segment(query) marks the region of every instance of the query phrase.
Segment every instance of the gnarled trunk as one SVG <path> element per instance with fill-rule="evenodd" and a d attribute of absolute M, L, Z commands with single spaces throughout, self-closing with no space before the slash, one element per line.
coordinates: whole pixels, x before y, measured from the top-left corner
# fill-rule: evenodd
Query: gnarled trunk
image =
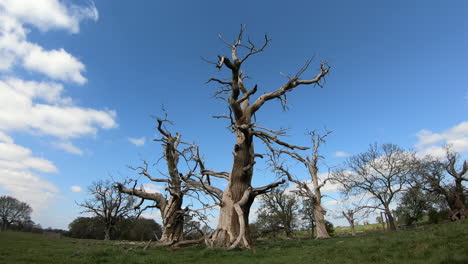
<path fill-rule="evenodd" d="M 182 208 L 181 209 L 182 203 L 182 199 L 176 196 L 172 196 L 168 203 L 162 211 L 161 209 L 161 214 L 163 222 L 163 230 L 162 235 L 159 242 L 163 244 L 173 244 L 184 239 L 183 229 L 184 225 L 184 214 Z"/>
<path fill-rule="evenodd" d="M 234 161 L 232 171 L 229 180 L 229 184 L 227 188 L 223 193 L 222 201 L 218 225 L 211 239 L 211 246 L 219 248 L 250 248 L 251 242 L 248 217 L 249 217 L 250 208 L 254 198 L 251 194 L 251 181 L 253 173 L 254 155 L 254 150 L 252 142 L 253 137 L 250 128 L 243 131 L 237 130 L 236 137 L 236 143 L 234 149 Z"/>
<path fill-rule="evenodd" d="M 319 203 L 313 203 L 314 213 L 316 223 L 316 227 L 317 233 L 316 238 L 319 239 L 329 238 L 329 235 L 326 229 L 326 226 L 324 217 L 325 211 Z"/>

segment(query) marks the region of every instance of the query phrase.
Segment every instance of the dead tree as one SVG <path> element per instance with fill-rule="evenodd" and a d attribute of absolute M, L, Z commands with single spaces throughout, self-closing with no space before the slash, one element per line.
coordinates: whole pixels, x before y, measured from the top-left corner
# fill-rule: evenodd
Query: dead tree
<path fill-rule="evenodd" d="M 256 157 L 262 156 L 255 153 L 254 138 L 258 138 L 262 140 L 275 143 L 291 149 L 302 148 L 287 143 L 279 139 L 280 132 L 257 126 L 252 120 L 257 111 L 267 102 L 276 99 L 280 100 L 284 106 L 286 102 L 286 93 L 293 91 L 297 87 L 303 85 L 321 85 L 320 81 L 328 74 L 329 68 L 325 63 L 321 63 L 319 73 L 311 79 L 300 79 L 302 75 L 311 63 L 311 59 L 293 76 L 284 75 L 289 80 L 276 90 L 261 95 L 255 100 L 251 99 L 257 91 L 257 84 L 250 90 L 244 84 L 244 80 L 247 76 L 243 73 L 242 66 L 251 56 L 262 52 L 271 40 L 265 35 L 263 44 L 259 47 L 249 40 L 243 42 L 245 26 L 242 25 L 238 36 L 234 42 L 230 43 L 219 36 L 230 49 L 230 56 L 218 56 L 218 62 L 212 62 L 218 69 L 225 68 L 230 72 L 230 78 L 226 80 L 211 78 L 208 82 L 215 82 L 223 86 L 215 95 L 226 100 L 230 111 L 230 115 L 220 116 L 230 120 L 230 127 L 236 139 L 233 150 L 233 163 L 231 171 L 227 176 L 229 181 L 227 188 L 223 192 L 222 201 L 218 225 L 211 239 L 211 246 L 223 248 L 250 248 L 251 244 L 250 232 L 248 228 L 248 218 L 251 205 L 257 195 L 264 193 L 279 185 L 283 181 L 274 183 L 258 188 L 253 188 L 251 185 Z"/>
<path fill-rule="evenodd" d="M 384 211 L 388 217 L 389 229 L 393 231 L 397 228 L 390 206 L 397 196 L 407 185 L 412 169 L 412 165 L 414 158 L 414 153 L 405 151 L 393 144 L 386 144 L 380 145 L 374 144 L 369 147 L 368 151 L 354 156 L 348 159 L 344 168 L 334 172 L 332 178 L 343 186 L 345 195 L 356 194 L 368 194 L 375 203 L 369 203 L 366 207 L 370 209 Z"/>
<path fill-rule="evenodd" d="M 356 236 L 355 221 L 360 217 L 356 216 L 366 207 L 360 206 L 355 206 L 354 208 L 345 210 L 341 212 L 343 216 L 348 222 L 350 225 L 352 236 Z"/>
<path fill-rule="evenodd" d="M 112 231 L 116 227 L 117 223 L 127 217 L 133 215 L 134 200 L 133 198 L 119 192 L 115 189 L 112 182 L 108 180 L 104 181 L 100 180 L 88 186 L 88 191 L 92 197 L 79 204 L 77 204 L 85 210 L 83 212 L 89 213 L 97 217 L 99 221 L 103 223 L 105 236 L 104 235 L 104 240 L 110 240 Z"/>
<path fill-rule="evenodd" d="M 164 124 L 170 120 L 157 119 L 158 124 L 157 129 L 161 135 L 161 139 L 155 139 L 155 141 L 161 141 L 164 149 L 164 153 L 163 157 L 166 163 L 168 175 L 160 178 L 153 177 L 148 171 L 148 164 L 145 160 L 143 167 L 132 168 L 153 182 L 165 184 L 169 197 L 166 197 L 163 193 L 157 192 L 148 192 L 143 187 L 137 188 L 137 180 L 133 180 L 133 187 L 127 187 L 121 183 L 117 183 L 117 187 L 120 192 L 139 197 L 141 200 L 137 206 L 138 209 L 146 200 L 153 201 L 153 205 L 147 206 L 142 209 L 152 208 L 156 208 L 160 210 L 163 223 L 163 232 L 159 242 L 160 245 L 175 246 L 190 244 L 190 241 L 184 241 L 184 219 L 190 211 L 188 207 L 182 208 L 185 196 L 201 187 L 209 190 L 215 196 L 221 196 L 222 192 L 218 189 L 203 181 L 202 177 L 197 177 L 198 165 L 200 161 L 198 154 L 198 149 L 195 145 L 181 141 L 182 134 L 177 133 L 173 135 L 165 128 Z M 188 171 L 183 175 L 179 169 L 179 162 L 183 160 Z M 182 144 L 185 148 L 181 149 Z"/>
<path fill-rule="evenodd" d="M 317 230 L 316 238 L 319 239 L 329 238 L 329 235 L 326 229 L 325 221 L 324 217 L 327 211 L 322 206 L 322 196 L 321 189 L 326 183 L 328 179 L 325 179 L 320 183 L 318 175 L 319 170 L 318 165 L 318 161 L 323 158 L 319 153 L 319 148 L 322 143 L 325 143 L 326 138 L 331 132 L 327 131 L 322 135 L 314 131 L 308 133 L 311 138 L 312 148 L 311 155 L 301 155 L 297 152 L 284 150 L 278 150 L 270 149 L 277 155 L 271 159 L 275 170 L 284 175 L 287 176 L 288 180 L 296 184 L 298 190 L 294 190 L 297 194 L 310 200 L 313 206 L 316 230 Z M 281 154 L 286 154 L 304 165 L 308 170 L 310 177 L 310 181 L 301 181 L 294 177 L 285 166 L 279 163 L 278 161 Z M 310 182 L 312 186 L 309 186 Z"/>
<path fill-rule="evenodd" d="M 417 166 L 418 173 L 422 180 L 422 185 L 424 190 L 441 195 L 446 201 L 451 211 L 450 214 L 450 219 L 453 221 L 468 218 L 468 211 L 466 207 L 466 203 L 467 199 L 466 194 L 466 188 L 463 184 L 464 181 L 468 181 L 467 173 L 468 171 L 468 163 L 465 159 L 461 166 L 456 166 L 460 158 L 458 154 L 453 152 L 447 147 L 446 161 L 440 161 L 430 157 L 427 157 L 423 160 L 419 162 L 419 166 Z M 454 180 L 450 183 L 449 178 Z"/>

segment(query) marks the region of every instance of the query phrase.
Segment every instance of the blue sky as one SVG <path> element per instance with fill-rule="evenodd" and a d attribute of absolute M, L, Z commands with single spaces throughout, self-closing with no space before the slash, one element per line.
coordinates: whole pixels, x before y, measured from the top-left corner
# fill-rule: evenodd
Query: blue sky
<path fill-rule="evenodd" d="M 199 144 L 210 169 L 229 171 L 234 138 L 226 128 L 227 122 L 210 117 L 228 112 L 225 103 L 211 98 L 217 86 L 204 83 L 211 77 L 226 77 L 226 73 L 201 60 L 228 54 L 229 50 L 217 37 L 219 33 L 229 40 L 234 39 L 242 22 L 248 25 L 246 34 L 260 42 L 266 32 L 272 41 L 263 54 L 251 58 L 243 67 L 251 78 L 248 85 L 259 84 L 259 94 L 278 88 L 286 80 L 279 72 L 294 74 L 310 56 L 316 58 L 304 77 L 313 76 L 321 60 L 327 60 L 331 68 L 324 87 L 299 87 L 287 97 L 292 102 L 288 111 L 282 112 L 279 102 L 271 102 L 257 114 L 259 124 L 272 128 L 291 128 L 288 141 L 307 146 L 306 130 L 325 128 L 334 131 L 322 151 L 329 166 L 337 165 L 344 160 L 337 152 L 352 155 L 366 150 L 369 144 L 391 142 L 420 152 L 438 155 L 442 144 L 451 143 L 458 152 L 468 151 L 468 83 L 467 79 L 468 61 L 468 3 L 464 1 L 289 1 L 285 2 L 239 1 L 235 3 L 223 1 L 118 1 L 0 0 L 0 146 L 0 194 L 9 194 L 31 203 L 35 211 L 33 219 L 45 226 L 64 228 L 80 213 L 74 202 L 86 198 L 84 190 L 92 181 L 112 175 L 117 178 L 134 173 L 125 166 L 139 164 L 140 159 L 154 160 L 160 156 L 160 145 L 154 141 L 156 124 L 150 115 L 160 115 L 163 104 L 185 140 Z M 253 184 L 257 186 L 269 183 L 273 177 L 263 164 L 259 164 Z M 136 147 L 128 138 L 144 138 L 144 144 Z M 82 192 L 72 192 L 71 186 L 81 186 Z"/>

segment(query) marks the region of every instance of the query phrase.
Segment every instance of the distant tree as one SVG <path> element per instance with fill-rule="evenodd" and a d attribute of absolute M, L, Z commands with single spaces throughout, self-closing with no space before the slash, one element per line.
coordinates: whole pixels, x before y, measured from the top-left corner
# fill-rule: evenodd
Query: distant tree
<path fill-rule="evenodd" d="M 346 211 L 342 211 L 342 215 L 348 222 L 350 226 L 351 230 L 352 236 L 356 236 L 356 230 L 355 226 L 357 223 L 356 224 L 357 214 L 364 208 L 360 207 L 355 207 L 355 208 L 344 210 Z"/>
<path fill-rule="evenodd" d="M 419 161 L 417 166 L 415 175 L 426 191 L 440 195 L 445 199 L 451 211 L 450 216 L 450 220 L 460 220 L 468 217 L 467 202 L 467 189 L 463 182 L 468 181 L 468 163 L 465 159 L 461 165 L 459 154 L 452 151 L 446 146 L 446 160 L 442 161 L 431 157 L 427 157 Z"/>
<path fill-rule="evenodd" d="M 397 228 L 390 206 L 396 199 L 398 194 L 403 191 L 404 187 L 407 186 L 408 180 L 411 174 L 414 157 L 414 153 L 408 152 L 393 144 L 382 144 L 384 145 L 372 144 L 366 152 L 359 154 L 347 159 L 344 168 L 338 170 L 333 173 L 333 179 L 342 184 L 345 195 L 368 194 L 376 205 L 367 205 L 367 207 L 383 211 L 388 216 L 389 230 L 396 230 Z"/>
<path fill-rule="evenodd" d="M 71 222 L 68 227 L 69 229 L 67 235 L 73 238 L 90 239 L 104 239 L 105 230 L 105 226 L 103 222 L 97 217 L 78 217 Z"/>
<path fill-rule="evenodd" d="M 31 220 L 30 216 L 32 212 L 32 208 L 26 203 L 20 201 L 13 197 L 4 195 L 0 197 L 0 212 L 1 230 L 7 230 L 12 223 L 20 224 L 25 223 Z"/>
<path fill-rule="evenodd" d="M 140 217 L 138 218 L 127 218 L 119 223 L 116 228 L 116 237 L 121 240 L 142 241 L 146 241 L 151 240 L 155 241 L 161 238 L 162 233 L 162 229 L 161 225 L 156 222 L 152 219 L 148 219 Z"/>
<path fill-rule="evenodd" d="M 432 205 L 435 201 L 436 197 L 435 197 L 429 193 L 425 193 L 420 187 L 416 186 L 415 187 L 411 187 L 404 191 L 402 197 L 398 206 L 396 210 L 397 215 L 403 220 L 406 225 L 412 225 L 412 223 L 422 218 L 432 207 Z"/>
<path fill-rule="evenodd" d="M 310 155 L 302 155 L 292 150 L 276 150 L 270 147 L 271 151 L 276 155 L 271 157 L 272 164 L 274 168 L 279 174 L 287 177 L 289 181 L 295 183 L 297 187 L 293 192 L 302 197 L 309 200 L 313 208 L 313 215 L 317 232 L 316 238 L 321 239 L 328 238 L 329 234 L 327 233 L 324 215 L 325 217 L 326 211 L 322 205 L 322 197 L 321 188 L 326 184 L 327 178 L 320 183 L 319 174 L 319 169 L 318 164 L 319 160 L 324 158 L 319 153 L 319 149 L 322 143 L 326 142 L 326 137 L 332 132 L 326 131 L 321 135 L 316 130 L 308 133 L 311 139 L 312 146 Z M 285 166 L 278 161 L 281 154 L 285 154 L 296 160 L 303 164 L 308 171 L 310 177 L 310 181 L 302 181 L 295 178 Z"/>
<path fill-rule="evenodd" d="M 300 208 L 297 202 L 297 197 L 291 194 L 284 194 L 285 187 L 282 188 L 277 188 L 270 192 L 263 195 L 261 199 L 261 204 L 258 211 L 257 221 L 260 229 L 266 232 L 275 232 L 281 230 L 283 230 L 288 238 L 292 238 L 294 234 L 293 230 L 297 222 L 297 215 L 296 211 Z"/>
<path fill-rule="evenodd" d="M 332 223 L 329 221 L 325 220 L 325 225 L 327 233 L 331 235 L 334 233 L 334 227 L 333 223 Z"/>
<path fill-rule="evenodd" d="M 94 215 L 104 226 L 104 240 L 109 240 L 111 237 L 111 233 L 115 228 L 118 222 L 127 217 L 129 217 L 135 214 L 134 206 L 136 205 L 133 197 L 120 192 L 115 188 L 114 183 L 108 180 L 100 180 L 88 186 L 88 191 L 91 197 L 78 205 L 84 209 L 84 212 Z"/>
<path fill-rule="evenodd" d="M 314 208 L 311 200 L 309 199 L 303 199 L 302 201 L 302 205 L 299 210 L 299 214 L 303 224 L 303 227 L 308 230 L 310 234 L 310 238 L 313 238 L 314 236 L 315 223 Z"/>
<path fill-rule="evenodd" d="M 158 223 L 151 219 L 141 218 L 125 218 L 117 223 L 111 234 L 111 239 L 138 241 L 145 241 L 152 240 L 154 241 L 161 237 L 161 227 Z M 67 236 L 75 238 L 92 239 L 103 239 L 105 232 L 105 226 L 98 217 L 78 217 L 69 224 L 69 231 L 67 232 Z"/>

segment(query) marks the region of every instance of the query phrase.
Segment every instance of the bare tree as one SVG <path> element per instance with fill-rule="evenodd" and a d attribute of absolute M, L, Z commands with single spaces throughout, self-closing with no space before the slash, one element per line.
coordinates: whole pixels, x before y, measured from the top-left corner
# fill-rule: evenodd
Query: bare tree
<path fill-rule="evenodd" d="M 457 164 L 460 162 L 460 155 L 452 151 L 447 147 L 446 161 L 441 161 L 431 157 L 427 157 L 419 162 L 417 169 L 416 175 L 421 177 L 422 187 L 427 191 L 438 194 L 444 197 L 451 211 L 450 216 L 451 220 L 460 220 L 468 217 L 468 211 L 466 208 L 467 197 L 466 196 L 466 188 L 463 184 L 464 181 L 468 181 L 467 173 L 468 171 L 468 163 L 465 159 L 461 165 Z M 451 177 L 452 182 L 449 181 Z"/>
<path fill-rule="evenodd" d="M 26 203 L 20 201 L 13 197 L 4 195 L 0 197 L 0 210 L 1 230 L 7 230 L 9 226 L 13 223 L 21 224 L 30 221 L 30 216 L 32 212 L 32 208 Z"/>
<path fill-rule="evenodd" d="M 295 196 L 291 194 L 284 194 L 285 188 L 277 188 L 272 191 L 263 195 L 261 199 L 262 203 L 258 211 L 257 224 L 259 224 L 259 228 L 265 232 L 283 230 L 288 238 L 293 238 L 294 234 L 294 227 L 297 221 L 297 215 L 296 211 L 300 209 Z"/>
<path fill-rule="evenodd" d="M 109 240 L 111 237 L 111 233 L 118 223 L 126 217 L 131 216 L 134 212 L 134 199 L 131 197 L 118 191 L 110 180 L 99 180 L 88 186 L 88 191 L 91 197 L 82 203 L 77 204 L 85 210 L 83 212 L 92 214 L 102 222 L 104 226 L 104 240 Z"/>
<path fill-rule="evenodd" d="M 278 98 L 285 107 L 286 99 L 286 93 L 293 91 L 298 85 L 321 85 L 320 81 L 328 74 L 329 68 L 325 63 L 321 63 L 319 73 L 311 79 L 300 79 L 301 75 L 306 71 L 312 60 L 310 60 L 293 76 L 283 75 L 289 78 L 287 82 L 274 91 L 260 95 L 256 100 L 252 100 L 253 95 L 257 92 L 257 84 L 250 90 L 244 84 L 245 74 L 242 67 L 249 57 L 263 51 L 270 41 L 266 34 L 262 45 L 258 47 L 249 39 L 244 43 L 244 34 L 245 26 L 242 25 L 237 38 L 232 44 L 220 37 L 230 49 L 230 56 L 218 56 L 218 62 L 212 62 L 218 68 L 228 68 L 231 77 L 227 80 L 212 78 L 208 81 L 219 83 L 223 87 L 215 94 L 226 100 L 231 114 L 217 117 L 230 119 L 230 127 L 236 139 L 233 154 L 233 163 L 231 171 L 228 175 L 229 184 L 223 193 L 218 225 L 211 239 L 211 246 L 231 249 L 236 248 L 250 248 L 251 242 L 248 220 L 251 205 L 257 195 L 264 193 L 279 185 L 282 182 L 277 182 L 258 188 L 253 188 L 251 185 L 256 157 L 262 157 L 255 153 L 254 142 L 254 136 L 264 141 L 275 143 L 291 149 L 302 148 L 282 141 L 277 137 L 283 132 L 260 127 L 252 119 L 258 110 L 268 101 Z"/>
<path fill-rule="evenodd" d="M 142 186 L 137 189 L 137 180 L 132 180 L 133 186 L 127 188 L 125 183 L 116 183 L 120 192 L 142 198 L 136 207 L 139 208 L 146 200 L 153 201 L 155 205 L 149 205 L 142 209 L 152 208 L 156 208 L 160 210 L 163 223 L 163 232 L 159 242 L 160 245 L 168 245 L 177 246 L 181 245 L 184 238 L 184 225 L 185 219 L 190 210 L 188 207 L 182 208 L 185 196 L 188 195 L 198 198 L 190 193 L 201 191 L 208 192 L 216 201 L 221 199 L 222 191 L 212 186 L 208 180 L 197 174 L 197 170 L 204 170 L 203 162 L 199 156 L 198 147 L 192 144 L 181 141 L 182 134 L 177 133 L 174 135 L 163 125 L 166 123 L 173 123 L 166 119 L 157 119 L 158 124 L 157 129 L 162 138 L 154 140 L 161 142 L 164 150 L 163 157 L 165 161 L 167 169 L 167 174 L 163 174 L 160 178 L 153 177 L 148 170 L 148 163 L 144 160 L 144 166 L 135 168 L 139 174 L 144 176 L 152 182 L 165 184 L 169 197 L 160 192 L 150 192 L 145 190 Z M 187 170 L 184 174 L 180 172 L 179 166 L 182 161 Z M 188 241 L 182 243 L 187 245 Z"/>
<path fill-rule="evenodd" d="M 396 230 L 397 228 L 393 215 L 390 208 L 391 204 L 399 193 L 403 190 L 408 180 L 412 170 L 411 164 L 414 159 L 414 153 L 406 152 L 394 144 L 384 144 L 382 145 L 374 144 L 369 147 L 368 151 L 349 158 L 345 163 L 345 168 L 338 170 L 333 173 L 333 179 L 342 184 L 345 195 L 354 194 L 368 194 L 377 203 L 374 205 L 367 205 L 368 208 L 376 209 L 384 211 L 388 217 L 389 226 L 390 230 Z"/>
<path fill-rule="evenodd" d="M 326 227 L 324 215 L 327 213 L 322 206 L 322 196 L 321 189 L 326 183 L 328 179 L 323 180 L 321 183 L 318 174 L 319 170 L 318 165 L 319 160 L 323 158 L 319 153 L 319 149 L 321 144 L 326 142 L 325 139 L 331 132 L 327 131 L 322 135 L 315 131 L 312 131 L 307 134 L 311 137 L 312 148 L 311 155 L 301 155 L 293 151 L 281 150 L 277 151 L 272 149 L 276 156 L 271 159 L 275 170 L 284 175 L 287 176 L 288 180 L 296 184 L 297 188 L 294 192 L 303 197 L 310 200 L 314 210 L 313 214 L 314 216 L 317 233 L 316 239 L 323 239 L 329 237 Z M 308 170 L 310 177 L 310 181 L 302 181 L 293 176 L 286 167 L 278 162 L 279 156 L 282 154 L 286 154 L 303 164 Z M 308 186 L 311 181 L 312 187 Z"/>

